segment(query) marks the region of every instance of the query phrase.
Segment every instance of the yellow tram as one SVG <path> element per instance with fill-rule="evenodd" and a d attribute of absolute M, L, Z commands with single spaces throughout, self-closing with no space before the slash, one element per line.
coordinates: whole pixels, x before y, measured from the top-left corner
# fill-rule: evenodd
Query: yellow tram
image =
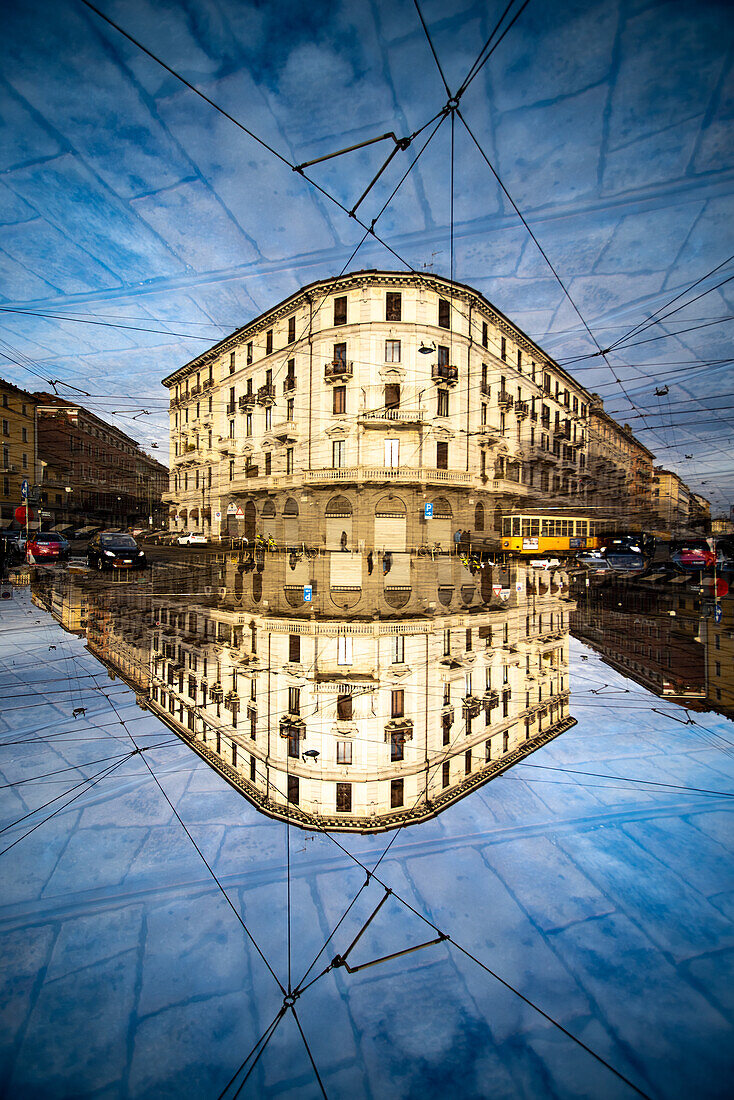
<path fill-rule="evenodd" d="M 608 526 L 608 521 L 572 516 L 547 516 L 515 514 L 503 517 L 502 550 L 514 554 L 541 556 L 561 556 L 596 549 L 601 545 L 601 535 Z"/>

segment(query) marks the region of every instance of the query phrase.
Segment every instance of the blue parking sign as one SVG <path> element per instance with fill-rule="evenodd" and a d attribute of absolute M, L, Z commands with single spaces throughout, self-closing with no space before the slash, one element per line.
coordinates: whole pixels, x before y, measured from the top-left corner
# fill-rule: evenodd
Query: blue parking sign
<path fill-rule="evenodd" d="M 424 508 L 424 518 L 427 519 L 433 518 L 433 503 L 425 503 Z"/>
<path fill-rule="evenodd" d="M 27 499 L 29 491 L 29 484 L 27 480 L 23 479 L 21 483 L 21 496 L 24 500 Z"/>
<path fill-rule="evenodd" d="M 312 585 L 305 585 L 303 591 L 304 595 L 303 596 L 304 602 L 312 602 Z"/>
<path fill-rule="evenodd" d="M 714 620 L 717 625 L 721 623 L 723 614 L 723 610 L 721 604 L 716 604 L 714 611 Z"/>

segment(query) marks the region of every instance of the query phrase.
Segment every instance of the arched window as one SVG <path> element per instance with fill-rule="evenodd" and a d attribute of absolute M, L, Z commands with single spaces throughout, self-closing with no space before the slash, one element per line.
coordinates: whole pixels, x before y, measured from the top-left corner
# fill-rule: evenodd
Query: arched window
<path fill-rule="evenodd" d="M 476 531 L 484 531 L 484 524 L 485 518 L 484 507 L 482 503 L 477 503 L 475 507 L 474 527 Z"/>

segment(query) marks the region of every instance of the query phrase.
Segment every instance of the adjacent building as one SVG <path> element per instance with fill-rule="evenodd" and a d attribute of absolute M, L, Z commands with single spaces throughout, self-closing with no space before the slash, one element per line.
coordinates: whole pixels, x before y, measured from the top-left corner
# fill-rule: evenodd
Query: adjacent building
<path fill-rule="evenodd" d="M 35 418 L 36 399 L 30 394 L 6 381 L 0 379 L 0 460 L 0 527 L 8 527 L 13 521 L 16 508 L 23 503 L 21 486 L 26 479 L 31 487 L 38 479 Z"/>
<path fill-rule="evenodd" d="M 107 423 L 82 406 L 48 393 L 35 394 L 42 508 L 49 513 L 48 525 L 62 527 L 103 526 L 120 528 L 140 523 L 147 525 L 152 515 L 154 523 L 160 519 L 162 494 L 167 487 L 168 469 L 142 451 L 136 441 L 114 426 Z"/>
<path fill-rule="evenodd" d="M 672 471 L 656 466 L 653 472 L 652 510 L 659 524 L 667 531 L 673 534 L 681 534 L 687 531 L 690 520 L 690 491 L 679 475 Z"/>
<path fill-rule="evenodd" d="M 654 456 L 634 435 L 628 424 L 621 425 L 604 411 L 602 398 L 593 393 L 590 406 L 588 460 L 595 505 L 603 515 L 615 520 L 620 527 L 645 527 L 649 522 L 653 488 L 653 466 Z"/>

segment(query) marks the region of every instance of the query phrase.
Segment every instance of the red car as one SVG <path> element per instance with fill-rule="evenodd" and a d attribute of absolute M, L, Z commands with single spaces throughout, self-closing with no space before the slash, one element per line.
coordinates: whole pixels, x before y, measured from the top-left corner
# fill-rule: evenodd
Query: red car
<path fill-rule="evenodd" d="M 693 538 L 685 540 L 675 540 L 670 543 L 669 548 L 671 560 L 685 568 L 692 569 L 705 569 L 713 566 L 717 556 L 711 549 L 707 541 L 701 538 Z"/>
<path fill-rule="evenodd" d="M 55 561 L 68 560 L 70 552 L 70 544 L 57 532 L 52 531 L 48 532 L 38 532 L 29 538 L 26 548 L 26 560 L 41 563 Z"/>

